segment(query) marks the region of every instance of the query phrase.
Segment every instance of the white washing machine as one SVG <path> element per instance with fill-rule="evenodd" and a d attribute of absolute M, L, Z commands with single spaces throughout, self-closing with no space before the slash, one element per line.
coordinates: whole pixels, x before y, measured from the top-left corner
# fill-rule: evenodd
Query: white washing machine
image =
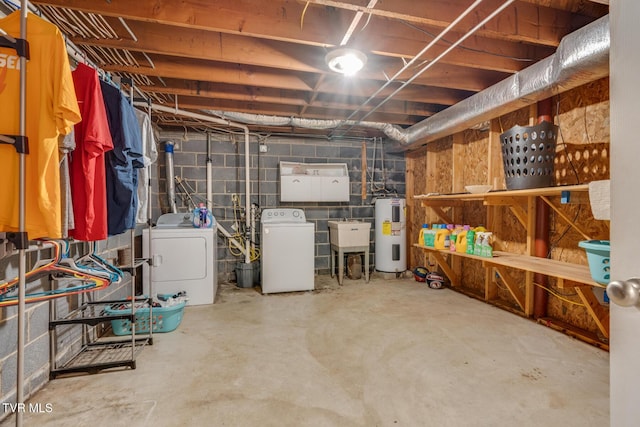
<path fill-rule="evenodd" d="M 261 285 L 263 294 L 285 292 L 314 290 L 314 285 L 315 230 L 314 223 L 306 221 L 304 211 L 300 209 L 282 208 L 264 209 L 261 215 Z"/>
<path fill-rule="evenodd" d="M 143 265 L 143 292 L 149 296 L 151 282 L 153 295 L 160 293 L 176 293 L 182 291 L 186 291 L 188 299 L 187 305 L 213 304 L 217 290 L 217 272 L 216 227 L 208 228 L 193 228 L 191 213 L 181 213 L 179 214 L 166 214 L 159 217 L 156 225 L 151 231 L 151 248 L 149 248 L 148 230 L 143 230 L 143 257 L 151 259 L 152 266 Z"/>

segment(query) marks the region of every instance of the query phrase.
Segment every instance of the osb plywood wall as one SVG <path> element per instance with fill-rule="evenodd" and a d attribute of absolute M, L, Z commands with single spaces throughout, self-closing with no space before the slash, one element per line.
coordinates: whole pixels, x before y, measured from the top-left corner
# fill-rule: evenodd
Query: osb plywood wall
<path fill-rule="evenodd" d="M 500 155 L 491 152 L 492 138 L 516 125 L 525 126 L 535 124 L 538 118 L 535 105 L 495 118 L 487 129 L 466 131 L 431 143 L 419 151 L 408 155 L 412 169 L 408 172 L 414 175 L 413 194 L 464 192 L 464 186 L 474 184 L 491 184 L 496 189 L 506 189 Z M 553 120 L 560 129 L 554 170 L 556 185 L 584 183 L 609 178 L 609 80 L 603 79 L 553 97 Z M 577 224 L 582 233 L 572 228 L 552 210 L 550 218 L 550 258 L 580 264 L 587 264 L 585 252 L 578 246 L 578 241 L 587 239 L 609 239 L 608 222 L 594 219 L 587 199 L 578 204 L 562 205 L 563 212 Z M 597 326 L 583 306 L 572 288 L 558 289 L 554 279 L 550 278 L 548 316 L 591 332 L 597 333 Z M 497 207 L 493 213 L 497 249 L 517 253 L 526 253 L 526 231 L 507 207 Z M 479 261 L 461 260 L 462 285 L 472 293 L 481 294 L 484 290 L 484 270 Z M 487 209 L 481 202 L 465 203 L 461 218 L 462 224 L 486 225 Z M 409 232 L 416 240 L 422 223 L 440 222 L 437 217 L 418 203 L 413 205 L 414 213 Z M 410 262 L 412 267 L 426 261 L 425 253 L 412 247 Z M 508 291 L 498 282 L 497 297 L 510 305 L 513 301 Z M 513 277 L 524 286 L 524 273 L 513 270 Z"/>

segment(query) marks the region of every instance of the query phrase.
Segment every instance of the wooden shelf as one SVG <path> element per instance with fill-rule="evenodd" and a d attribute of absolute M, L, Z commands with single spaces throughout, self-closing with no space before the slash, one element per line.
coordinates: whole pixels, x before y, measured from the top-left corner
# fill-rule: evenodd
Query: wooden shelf
<path fill-rule="evenodd" d="M 487 207 L 487 226 L 497 226 L 492 221 L 497 207 L 507 207 L 526 231 L 526 254 L 517 254 L 493 250 L 494 257 L 484 257 L 436 249 L 419 244 L 413 246 L 427 251 L 448 278 L 454 288 L 461 288 L 461 257 L 481 261 L 485 271 L 485 301 L 489 302 L 495 299 L 497 289 L 496 274 L 527 317 L 533 316 L 533 306 L 534 272 L 558 279 L 555 285 L 560 288 L 573 288 L 605 338 L 609 336 L 609 311 L 601 306 L 592 289 L 606 287 L 594 281 L 591 276 L 588 266 L 533 256 L 537 203 L 540 199 L 553 210 L 559 218 L 575 230 L 586 240 L 592 240 L 591 236 L 568 215 L 562 207 L 563 204 L 579 204 L 588 203 L 588 184 L 519 190 L 502 190 L 476 194 L 467 193 L 447 194 L 436 194 L 432 193 L 414 196 L 424 207 L 428 208 L 443 222 L 449 224 L 460 223 L 462 211 L 466 202 L 480 201 Z M 524 281 L 513 275 L 510 268 L 525 272 Z M 560 201 L 551 198 L 565 195 L 569 196 Z"/>
<path fill-rule="evenodd" d="M 413 245 L 429 252 L 437 252 L 446 255 L 450 255 L 473 259 L 481 261 L 486 265 L 495 265 L 509 267 L 531 272 L 538 273 L 591 286 L 604 288 L 605 286 L 598 283 L 593 280 L 589 271 L 589 267 L 585 265 L 573 264 L 555 260 L 511 253 L 498 251 L 494 251 L 494 256 L 490 258 L 445 250 L 436 249 L 418 244 Z"/>
<path fill-rule="evenodd" d="M 524 197 L 547 196 L 556 196 L 560 195 L 564 192 L 588 192 L 588 184 L 581 184 L 579 185 L 574 185 L 550 187 L 519 190 L 498 190 L 485 193 L 472 194 L 468 193 L 442 194 L 431 193 L 427 194 L 414 196 L 414 199 L 428 202 L 431 201 L 468 201 L 483 200 L 494 197 Z"/>

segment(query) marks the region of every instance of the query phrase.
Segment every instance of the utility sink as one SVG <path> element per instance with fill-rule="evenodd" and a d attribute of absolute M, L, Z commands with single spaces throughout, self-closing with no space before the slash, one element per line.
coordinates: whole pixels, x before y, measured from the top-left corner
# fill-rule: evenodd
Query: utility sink
<path fill-rule="evenodd" d="M 350 220 L 348 221 L 328 221 L 330 236 L 330 243 L 336 246 L 345 248 L 350 247 L 358 247 L 369 246 L 370 238 L 370 233 L 371 223 L 366 222 Z"/>

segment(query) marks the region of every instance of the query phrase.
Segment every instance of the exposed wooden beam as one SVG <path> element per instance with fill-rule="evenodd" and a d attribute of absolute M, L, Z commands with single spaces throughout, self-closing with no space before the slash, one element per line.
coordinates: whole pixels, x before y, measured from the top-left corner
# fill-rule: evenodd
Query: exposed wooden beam
<path fill-rule="evenodd" d="M 106 2 L 102 0 L 46 0 L 33 2 L 133 20 L 162 23 L 185 27 L 215 30 L 229 33 L 322 46 L 337 46 L 350 18 L 359 8 L 351 4 L 326 0 L 308 0 L 313 4 L 326 5 L 330 4 L 334 7 L 308 8 L 304 16 L 302 29 L 300 23 L 307 0 L 300 0 L 296 3 L 280 0 L 256 3 L 239 2 L 235 0 L 218 0 L 213 7 L 207 2 L 161 2 L 146 0 L 139 0 L 135 2 Z M 562 36 L 574 29 L 573 17 L 571 13 L 519 1 L 478 32 L 478 36 L 550 46 L 557 46 Z M 423 1 L 417 8 L 414 0 L 394 0 L 392 16 L 381 16 L 384 10 L 378 7 L 370 11 L 374 18 L 367 28 L 369 34 L 380 34 L 384 30 L 392 30 L 394 26 L 402 26 L 401 20 L 443 29 L 469 5 L 463 0 L 435 0 Z M 461 23 L 460 30 L 466 31 L 494 10 L 503 0 L 487 0 Z M 429 18 L 423 17 L 422 10 L 429 10 Z"/>
<path fill-rule="evenodd" d="M 312 90 L 319 76 L 309 73 L 302 73 L 258 67 L 238 65 L 232 66 L 209 61 L 160 56 L 152 56 L 155 68 L 145 67 L 132 67 L 106 64 L 98 64 L 107 71 L 123 72 L 168 78 L 177 78 L 235 84 L 243 84 L 286 89 L 307 90 Z M 478 91 L 506 77 L 500 73 L 473 70 L 439 64 L 431 68 L 429 72 L 415 80 L 416 84 L 473 91 Z M 382 81 L 383 76 L 373 72 L 363 72 L 361 78 Z M 360 78 L 345 84 L 359 85 Z M 144 63 L 144 59 L 139 62 Z"/>
<path fill-rule="evenodd" d="M 71 38 L 74 44 L 100 46 L 152 53 L 204 59 L 310 72 L 328 72 L 324 59 L 327 52 L 325 48 L 242 36 L 198 29 L 184 28 L 180 29 L 180 38 L 175 38 L 175 27 L 162 24 L 132 21 L 129 25 L 138 41 L 126 38 L 115 39 Z M 471 37 L 463 46 L 452 51 L 442 59 L 442 63 L 493 71 L 515 73 L 535 61 L 553 53 L 552 49 L 495 40 L 489 44 L 477 37 Z M 375 37 L 367 40 L 366 45 L 370 55 L 398 58 L 411 58 L 427 44 L 429 40 L 412 29 L 406 28 L 402 34 L 396 35 L 385 33 L 384 37 Z M 424 55 L 420 60 L 432 60 L 447 47 L 448 43 L 440 43 Z M 415 38 L 407 38 L 407 32 L 415 33 Z M 454 40 L 461 35 L 452 34 L 450 39 Z"/>
<path fill-rule="evenodd" d="M 573 15 L 566 11 L 537 5 L 527 2 L 516 2 L 483 28 L 476 33 L 480 36 L 491 38 L 552 46 L 557 46 L 563 35 L 574 28 Z M 469 6 L 469 2 L 457 0 L 438 0 L 424 1 L 417 5 L 413 0 L 395 0 L 391 3 L 393 11 L 385 10 L 383 6 L 370 10 L 360 6 L 340 1 L 328 0 L 297 0 L 301 3 L 308 3 L 341 9 L 368 13 L 379 18 L 383 18 L 387 21 L 402 21 L 444 29 Z M 495 10 L 504 1 L 500 0 L 488 0 L 480 5 L 459 24 L 461 29 L 466 30 L 470 29 Z M 418 12 L 428 10 L 429 14 Z"/>
<path fill-rule="evenodd" d="M 354 110 L 360 103 L 349 103 L 339 97 L 331 101 L 318 100 L 318 98 L 307 100 L 298 92 L 273 89 L 264 89 L 258 92 L 246 87 L 244 91 L 238 90 L 211 90 L 210 84 L 197 82 L 183 82 L 192 84 L 176 86 L 138 86 L 142 91 L 149 92 L 183 96 L 210 98 L 220 100 L 236 101 L 252 103 L 263 103 L 279 104 L 311 108 L 321 108 L 331 110 Z M 436 110 L 426 108 L 424 104 L 391 100 L 378 110 L 382 113 L 421 116 L 426 117 L 435 114 Z M 363 111 L 370 111 L 374 106 L 364 106 Z"/>

